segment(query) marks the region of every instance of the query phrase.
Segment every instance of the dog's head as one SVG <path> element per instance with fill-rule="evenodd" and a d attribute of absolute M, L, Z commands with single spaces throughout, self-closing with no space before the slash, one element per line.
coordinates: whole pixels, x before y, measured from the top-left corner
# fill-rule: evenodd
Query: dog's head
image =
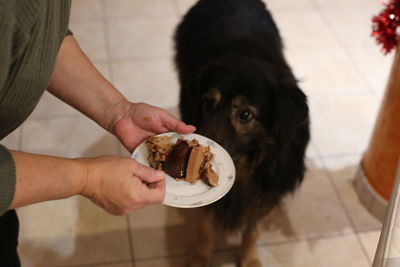
<path fill-rule="evenodd" d="M 277 157 L 287 153 L 291 143 L 295 140 L 297 130 L 304 125 L 308 126 L 308 111 L 305 94 L 298 88 L 297 83 L 289 68 L 286 64 L 272 66 L 264 62 L 252 59 L 242 58 L 235 58 L 222 61 L 214 62 L 202 68 L 190 81 L 187 85 L 190 93 L 183 101 L 189 101 L 191 113 L 187 120 L 195 125 L 199 133 L 213 139 L 224 147 L 230 154 L 234 160 L 236 165 L 246 165 L 254 168 L 267 158 Z"/>

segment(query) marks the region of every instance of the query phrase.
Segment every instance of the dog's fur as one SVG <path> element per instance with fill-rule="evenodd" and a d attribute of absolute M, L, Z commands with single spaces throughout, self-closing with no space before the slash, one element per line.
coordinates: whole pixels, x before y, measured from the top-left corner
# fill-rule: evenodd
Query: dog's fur
<path fill-rule="evenodd" d="M 190 266 L 206 266 L 211 257 L 215 231 L 229 233 L 242 232 L 241 259 L 241 266 L 261 266 L 255 251 L 257 238 L 257 222 L 279 203 L 284 196 L 293 191 L 302 182 L 305 170 L 304 156 L 309 139 L 309 121 L 307 101 L 283 55 L 283 47 L 279 32 L 270 14 L 261 0 L 201 0 L 190 9 L 177 29 L 175 38 L 176 46 L 176 62 L 181 87 L 180 108 L 182 119 L 187 123 L 195 125 L 198 133 L 215 140 L 225 148 L 233 158 L 236 168 L 236 181 L 230 192 L 220 200 L 204 208 L 202 219 L 199 223 L 199 237 Z"/>

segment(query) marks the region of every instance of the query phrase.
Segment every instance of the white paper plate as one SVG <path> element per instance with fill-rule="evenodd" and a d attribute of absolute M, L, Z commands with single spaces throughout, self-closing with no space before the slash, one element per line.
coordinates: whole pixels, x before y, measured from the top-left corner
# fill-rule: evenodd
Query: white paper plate
<path fill-rule="evenodd" d="M 157 136 L 163 136 L 167 135 L 172 137 L 172 141 L 174 144 L 181 135 L 188 140 L 197 139 L 201 145 L 209 145 L 212 153 L 214 154 L 214 158 L 212 161 L 212 168 L 219 176 L 218 186 L 214 187 L 209 186 L 200 180 L 194 184 L 184 181 L 178 181 L 166 174 L 166 194 L 163 204 L 170 206 L 184 208 L 193 208 L 207 205 L 216 201 L 223 197 L 232 187 L 235 179 L 235 167 L 231 157 L 224 148 L 215 142 L 203 136 L 196 134 L 189 134 L 183 135 L 175 133 L 164 133 Z M 138 146 L 132 154 L 132 158 L 149 167 L 148 156 L 148 149 L 144 142 Z"/>

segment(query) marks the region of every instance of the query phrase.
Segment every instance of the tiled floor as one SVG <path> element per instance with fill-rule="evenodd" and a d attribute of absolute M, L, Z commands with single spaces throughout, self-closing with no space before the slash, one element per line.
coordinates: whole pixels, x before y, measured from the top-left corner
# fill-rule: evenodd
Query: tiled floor
<path fill-rule="evenodd" d="M 354 176 L 361 153 L 365 150 L 385 86 L 393 55 L 384 56 L 370 37 L 370 18 L 382 9 L 377 0 L 265 0 L 273 13 L 286 45 L 286 55 L 309 98 L 312 121 L 312 142 L 308 151 L 308 170 L 305 181 L 298 193 L 286 200 L 284 209 L 275 212 L 273 218 L 265 227 L 259 243 L 259 252 L 264 266 L 297 267 L 368 267 L 372 261 L 380 231 L 381 224 L 362 207 L 354 190 Z M 115 217 L 107 214 L 85 199 L 76 197 L 69 199 L 39 204 L 17 210 L 21 219 L 20 251 L 24 267 L 63 266 L 141 267 L 184 266 L 191 239 L 191 228 L 186 226 L 192 217 L 192 210 L 179 210 L 162 206 L 152 206 L 122 217 Z M 142 101 L 162 107 L 176 114 L 178 88 L 172 59 L 173 49 L 172 35 L 177 22 L 195 0 L 74 0 L 70 27 L 88 55 L 105 76 L 109 79 L 132 101 Z M 60 102 L 49 94 L 45 94 L 37 109 L 23 126 L 3 141 L 8 147 L 31 152 L 71 157 L 111 154 L 129 155 L 113 137 L 76 111 Z M 231 243 L 219 245 L 212 266 L 235 266 L 235 239 Z"/>

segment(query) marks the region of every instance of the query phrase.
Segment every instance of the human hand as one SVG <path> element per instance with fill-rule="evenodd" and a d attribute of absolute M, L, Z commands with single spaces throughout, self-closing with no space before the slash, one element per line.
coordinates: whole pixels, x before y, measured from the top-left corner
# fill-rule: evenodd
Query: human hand
<path fill-rule="evenodd" d="M 141 165 L 133 159 L 116 156 L 103 156 L 98 158 L 88 159 L 77 159 L 84 167 L 86 174 L 83 179 L 82 187 L 80 194 L 90 199 L 96 204 L 108 212 L 115 215 L 122 215 L 149 204 L 157 204 L 163 201 L 165 193 L 165 186 L 164 173 L 160 171 Z"/>
<path fill-rule="evenodd" d="M 130 152 L 146 138 L 155 134 L 167 132 L 171 131 L 186 134 L 191 133 L 195 130 L 195 126 L 188 125 L 177 119 L 164 110 L 144 103 L 132 103 L 127 101 L 115 106 L 112 117 L 114 121 L 110 124 L 110 130 Z"/>

